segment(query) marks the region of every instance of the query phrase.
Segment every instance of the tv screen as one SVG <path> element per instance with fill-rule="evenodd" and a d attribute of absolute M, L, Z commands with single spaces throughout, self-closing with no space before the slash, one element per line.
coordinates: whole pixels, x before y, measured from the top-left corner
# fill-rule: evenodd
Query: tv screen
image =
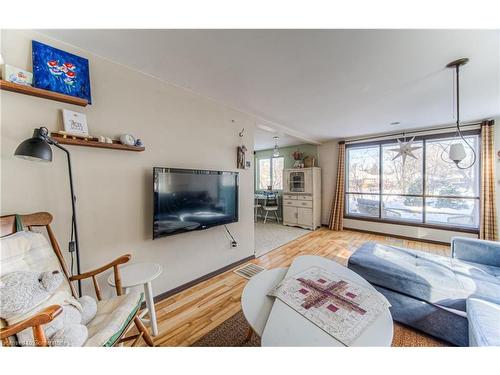
<path fill-rule="evenodd" d="M 203 230 L 214 226 L 226 224 L 238 221 L 238 172 L 199 170 L 165 168 L 155 167 L 153 171 L 154 177 L 154 205 L 153 238 L 161 237 L 194 230 Z"/>

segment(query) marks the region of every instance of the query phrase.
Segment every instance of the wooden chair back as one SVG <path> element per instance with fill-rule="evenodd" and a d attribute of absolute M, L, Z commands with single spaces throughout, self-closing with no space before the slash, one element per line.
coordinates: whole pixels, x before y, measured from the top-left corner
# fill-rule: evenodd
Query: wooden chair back
<path fill-rule="evenodd" d="M 38 212 L 33 214 L 19 215 L 24 229 L 26 227 L 30 230 L 39 227 L 45 227 L 51 246 L 59 262 L 61 268 L 71 289 L 72 294 L 75 298 L 79 298 L 73 285 L 70 280 L 70 275 L 60 248 L 50 225 L 53 219 L 52 214 L 45 212 Z M 17 232 L 16 219 L 16 215 L 0 216 L 0 237 L 5 237 Z"/>
<path fill-rule="evenodd" d="M 267 193 L 266 196 L 264 207 L 278 207 L 278 204 L 277 193 Z"/>

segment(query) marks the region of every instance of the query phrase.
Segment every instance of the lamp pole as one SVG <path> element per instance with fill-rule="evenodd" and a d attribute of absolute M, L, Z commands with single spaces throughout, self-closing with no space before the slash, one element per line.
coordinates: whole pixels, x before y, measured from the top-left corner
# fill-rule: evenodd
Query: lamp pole
<path fill-rule="evenodd" d="M 74 251 L 76 255 L 77 274 L 81 273 L 80 267 L 79 246 L 79 242 L 77 225 L 76 212 L 76 197 L 74 193 L 73 180 L 72 174 L 71 157 L 69 151 L 63 147 L 57 142 L 50 137 L 46 136 L 48 142 L 65 152 L 67 157 L 68 170 L 69 174 L 70 190 L 71 195 L 72 217 L 72 230 L 74 234 L 75 241 L 74 242 L 74 249 L 72 249 L 72 242 L 70 242 L 69 251 Z M 81 281 L 82 280 L 78 280 L 78 292 L 80 297 L 82 296 Z"/>
<path fill-rule="evenodd" d="M 51 145 L 56 147 L 65 152 L 67 159 L 70 187 L 72 213 L 71 226 L 71 238 L 69 244 L 69 251 L 71 254 L 73 261 L 73 252 L 76 253 L 77 274 L 80 274 L 79 242 L 76 215 L 76 197 L 74 191 L 72 171 L 71 158 L 70 152 L 49 136 L 48 129 L 44 127 L 36 128 L 35 129 L 31 138 L 27 139 L 20 144 L 15 151 L 14 155 L 23 159 L 50 162 L 52 161 L 52 152 Z M 80 297 L 82 295 L 81 282 L 82 281 L 78 280 L 78 293 Z"/>

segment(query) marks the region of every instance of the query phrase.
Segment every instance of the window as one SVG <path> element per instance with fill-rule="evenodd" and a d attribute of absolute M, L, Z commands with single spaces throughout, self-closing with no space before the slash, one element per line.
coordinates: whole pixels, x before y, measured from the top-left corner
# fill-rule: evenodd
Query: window
<path fill-rule="evenodd" d="M 284 161 L 284 157 L 272 157 L 274 158 L 259 159 L 258 163 L 257 180 L 257 189 L 262 190 L 267 190 L 270 185 L 273 190 L 283 190 L 283 179 Z"/>
<path fill-rule="evenodd" d="M 463 141 L 453 135 L 447 135 L 416 137 L 413 145 L 421 148 L 414 152 L 417 159 L 407 156 L 404 169 L 401 157 L 395 158 L 396 154 L 392 149 L 398 145 L 393 140 L 367 144 L 355 144 L 346 146 L 346 180 L 345 213 L 346 217 L 365 218 L 376 220 L 458 228 L 475 229 L 479 228 L 479 136 L 477 132 L 466 132 L 465 139 L 476 150 L 477 160 L 473 167 L 466 169 L 460 169 L 446 157 L 450 144 Z M 472 162 L 473 154 L 469 147 L 464 144 L 467 155 L 460 165 L 467 165 Z"/>

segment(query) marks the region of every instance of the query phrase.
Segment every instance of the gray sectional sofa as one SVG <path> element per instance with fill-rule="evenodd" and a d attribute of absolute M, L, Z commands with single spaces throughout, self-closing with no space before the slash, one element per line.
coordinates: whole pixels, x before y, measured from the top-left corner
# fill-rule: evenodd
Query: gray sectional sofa
<path fill-rule="evenodd" d="M 424 252 L 368 242 L 355 251 L 348 261 L 348 267 L 366 279 L 385 295 L 392 305 L 391 310 L 393 319 L 459 346 L 480 345 L 500 345 L 500 243 L 457 237 L 452 239 L 452 258 L 445 257 Z"/>

